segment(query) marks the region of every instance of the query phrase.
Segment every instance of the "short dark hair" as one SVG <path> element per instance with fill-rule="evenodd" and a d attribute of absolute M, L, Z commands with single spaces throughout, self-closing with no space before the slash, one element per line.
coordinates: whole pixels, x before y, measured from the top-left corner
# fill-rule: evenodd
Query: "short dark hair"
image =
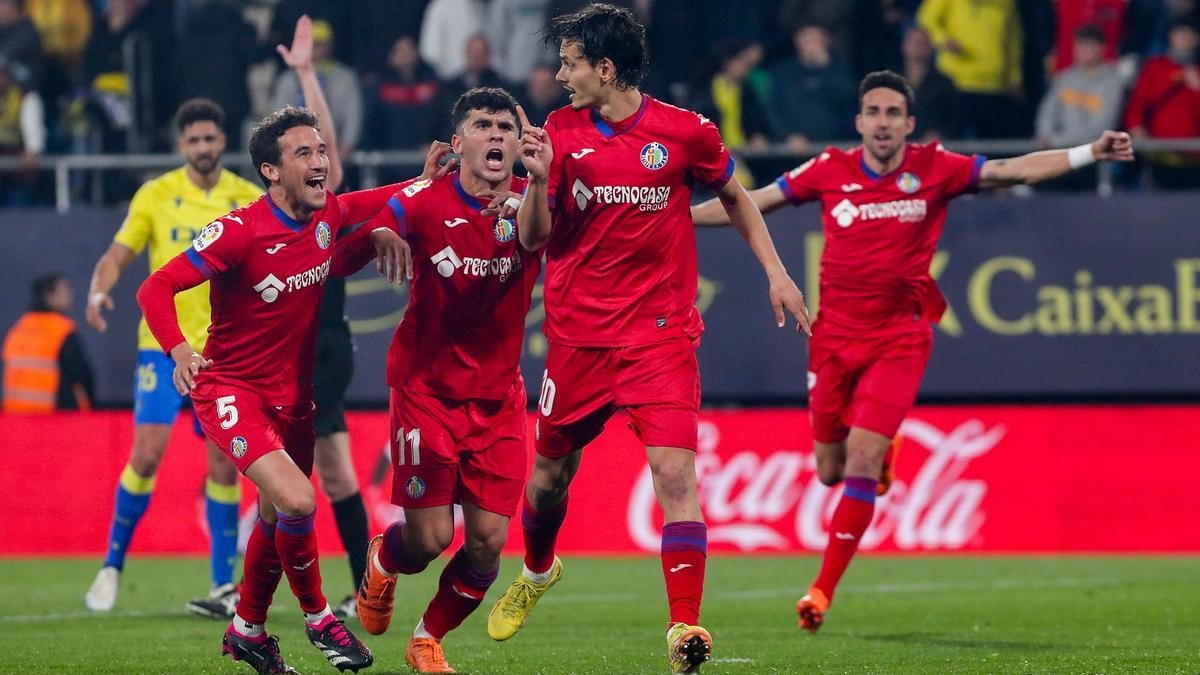
<path fill-rule="evenodd" d="M 1105 34 L 1099 26 L 1092 24 L 1083 24 L 1074 31 L 1073 38 L 1076 40 L 1088 40 L 1102 44 L 1106 42 Z"/>
<path fill-rule="evenodd" d="M 892 70 L 882 70 L 869 73 L 861 80 L 859 88 L 859 107 L 861 111 L 863 98 L 868 91 L 878 88 L 885 88 L 893 90 L 901 94 L 904 98 L 906 106 L 906 114 L 911 117 L 914 113 L 915 103 L 915 95 L 908 81 L 902 76 Z"/>
<path fill-rule="evenodd" d="M 195 122 L 208 121 L 212 122 L 219 127 L 223 127 L 225 120 L 225 114 L 222 107 L 213 100 L 206 98 L 193 98 L 183 103 L 178 109 L 174 117 L 174 125 L 177 132 L 182 134 L 187 127 Z"/>
<path fill-rule="evenodd" d="M 270 187 L 270 181 L 261 171 L 262 164 L 266 163 L 278 166 L 281 162 L 283 152 L 278 141 L 289 129 L 299 126 L 309 126 L 319 129 L 319 119 L 316 113 L 305 107 L 286 106 L 264 117 L 252 130 L 249 145 L 249 151 L 254 168 L 265 187 Z"/>
<path fill-rule="evenodd" d="M 552 18 L 543 38 L 548 46 L 556 47 L 565 41 L 579 44 L 583 57 L 594 65 L 605 58 L 610 59 L 616 68 L 616 86 L 623 89 L 633 88 L 639 85 L 648 66 L 648 62 L 645 29 L 630 10 L 603 3 L 592 3 L 577 12 Z"/>
<path fill-rule="evenodd" d="M 66 275 L 60 271 L 52 271 L 38 276 L 33 281 L 31 287 L 31 307 L 33 311 L 47 311 L 50 309 L 45 297 L 53 292 L 58 284 L 67 280 Z"/>
<path fill-rule="evenodd" d="M 507 111 L 511 113 L 516 124 L 518 137 L 521 132 L 521 125 L 517 109 L 518 102 L 508 91 L 502 88 L 486 87 L 478 87 L 469 90 L 461 95 L 454 104 L 451 115 L 451 133 L 458 133 L 459 126 L 466 120 L 472 110 L 483 110 L 489 113 L 494 113 Z"/>

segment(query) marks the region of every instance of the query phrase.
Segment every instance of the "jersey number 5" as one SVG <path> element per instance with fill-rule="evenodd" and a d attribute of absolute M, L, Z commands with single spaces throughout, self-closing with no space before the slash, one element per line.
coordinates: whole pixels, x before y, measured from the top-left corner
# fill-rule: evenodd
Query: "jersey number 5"
<path fill-rule="evenodd" d="M 404 466 L 406 462 L 405 447 L 406 441 L 411 452 L 411 461 L 414 466 L 419 465 L 420 461 L 420 433 L 419 429 L 411 429 L 406 435 L 403 426 L 397 430 L 394 447 L 396 455 L 394 459 L 397 466 Z"/>
<path fill-rule="evenodd" d="M 236 401 L 234 395 L 222 397 L 216 399 L 218 417 L 221 421 L 221 428 L 226 430 L 231 428 L 239 421 L 239 414 L 237 408 L 232 404 Z"/>

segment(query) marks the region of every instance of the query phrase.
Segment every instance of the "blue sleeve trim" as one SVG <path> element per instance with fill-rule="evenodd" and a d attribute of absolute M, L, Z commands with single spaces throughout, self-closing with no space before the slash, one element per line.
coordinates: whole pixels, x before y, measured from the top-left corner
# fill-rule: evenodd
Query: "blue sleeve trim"
<path fill-rule="evenodd" d="M 407 238 L 408 234 L 407 222 L 405 215 L 405 209 L 397 197 L 393 196 L 388 200 L 387 204 L 390 208 L 396 220 L 398 233 L 403 238 Z"/>
<path fill-rule="evenodd" d="M 202 259 L 197 251 L 194 248 L 190 247 L 184 251 L 186 259 L 207 279 L 211 279 L 215 274 L 211 267 Z"/>
<path fill-rule="evenodd" d="M 798 201 L 794 193 L 787 180 L 785 175 L 782 175 L 777 178 L 775 182 L 779 186 L 785 197 L 790 202 L 794 204 Z"/>
<path fill-rule="evenodd" d="M 715 190 L 724 186 L 733 176 L 735 169 L 735 161 L 732 156 L 729 156 L 725 169 L 721 177 L 707 184 L 709 188 Z"/>
<path fill-rule="evenodd" d="M 977 192 L 979 188 L 982 166 L 989 159 L 983 155 L 977 155 L 975 156 L 967 188 L 967 192 Z"/>

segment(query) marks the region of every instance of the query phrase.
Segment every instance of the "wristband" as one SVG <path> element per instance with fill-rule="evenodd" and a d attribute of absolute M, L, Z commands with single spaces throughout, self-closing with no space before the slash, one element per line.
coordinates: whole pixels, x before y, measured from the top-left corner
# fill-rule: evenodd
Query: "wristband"
<path fill-rule="evenodd" d="M 1068 149 L 1067 156 L 1070 167 L 1074 170 L 1095 163 L 1096 159 L 1093 153 L 1091 144 L 1084 144 Z"/>

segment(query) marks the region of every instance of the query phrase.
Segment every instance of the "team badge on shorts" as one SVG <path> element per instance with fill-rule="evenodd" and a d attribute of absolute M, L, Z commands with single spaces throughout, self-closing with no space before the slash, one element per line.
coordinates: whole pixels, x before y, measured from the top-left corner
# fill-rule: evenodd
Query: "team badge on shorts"
<path fill-rule="evenodd" d="M 239 459 L 244 456 L 248 448 L 248 444 L 245 438 L 240 436 L 237 436 L 231 441 L 230 448 L 231 453 L 234 457 Z"/>
<path fill-rule="evenodd" d="M 897 178 L 896 185 L 901 191 L 907 194 L 912 194 L 918 191 L 921 186 L 921 181 L 916 175 L 910 172 L 904 172 Z"/>
<path fill-rule="evenodd" d="M 328 249 L 332 242 L 332 236 L 330 227 L 325 221 L 320 221 L 317 226 L 316 231 L 316 240 L 320 249 Z"/>
<path fill-rule="evenodd" d="M 644 146 L 640 152 L 640 158 L 642 163 L 647 169 L 654 170 L 658 170 L 664 167 L 668 161 L 668 154 L 667 150 L 661 143 L 654 141 Z"/>
<path fill-rule="evenodd" d="M 418 499 L 425 494 L 426 488 L 424 481 L 417 476 L 413 476 L 406 482 L 406 492 L 409 497 L 413 499 Z"/>
<path fill-rule="evenodd" d="M 497 242 L 504 243 L 512 241 L 516 234 L 515 223 L 510 219 L 504 219 L 502 218 L 497 220 L 494 226 L 494 236 Z"/>

